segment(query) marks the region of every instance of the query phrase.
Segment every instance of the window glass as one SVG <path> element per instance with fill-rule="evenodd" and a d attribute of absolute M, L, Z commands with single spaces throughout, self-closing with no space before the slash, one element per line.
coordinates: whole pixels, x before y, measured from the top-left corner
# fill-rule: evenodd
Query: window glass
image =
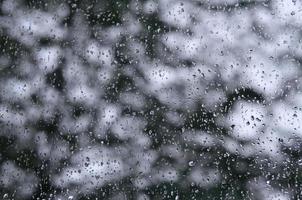
<path fill-rule="evenodd" d="M 234 199 L 277 200 L 302 199 L 302 107 L 301 76 L 302 48 L 301 44 L 302 10 L 302 1 L 297 0 L 69 0 L 0 0 L 0 199 L 23 200 L 37 199 L 42 200 L 125 200 L 129 199 L 146 200 Z"/>

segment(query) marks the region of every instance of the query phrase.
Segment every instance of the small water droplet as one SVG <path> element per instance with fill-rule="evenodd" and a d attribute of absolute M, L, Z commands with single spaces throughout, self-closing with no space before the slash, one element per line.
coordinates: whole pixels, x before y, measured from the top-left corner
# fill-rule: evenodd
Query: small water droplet
<path fill-rule="evenodd" d="M 193 167 L 195 164 L 195 162 L 193 161 L 189 161 L 188 165 L 191 167 Z"/>
<path fill-rule="evenodd" d="M 73 196 L 69 196 L 68 199 L 69 200 L 73 200 Z"/>
<path fill-rule="evenodd" d="M 6 198 L 8 198 L 8 194 L 6 192 L 3 196 L 4 200 Z"/>

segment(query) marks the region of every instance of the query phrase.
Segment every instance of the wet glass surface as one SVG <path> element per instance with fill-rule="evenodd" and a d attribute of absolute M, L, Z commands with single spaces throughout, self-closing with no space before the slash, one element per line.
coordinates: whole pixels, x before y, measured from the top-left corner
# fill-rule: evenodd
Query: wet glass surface
<path fill-rule="evenodd" d="M 31 199 L 64 200 L 108 199 L 113 200 L 152 200 L 171 199 L 175 200 L 224 199 L 286 200 L 302 198 L 302 110 L 301 77 L 302 47 L 301 43 L 302 11 L 302 0 L 147 0 L 71 0 L 67 1 L 57 0 L 40 1 L 36 0 L 0 0 L 0 199 L 27 200 Z"/>

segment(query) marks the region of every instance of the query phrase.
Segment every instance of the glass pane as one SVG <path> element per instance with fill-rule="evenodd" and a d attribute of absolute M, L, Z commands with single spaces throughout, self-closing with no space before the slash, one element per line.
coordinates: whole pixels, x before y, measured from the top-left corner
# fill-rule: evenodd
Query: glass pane
<path fill-rule="evenodd" d="M 302 107 L 301 76 L 302 48 L 301 44 L 302 10 L 302 1 L 298 0 L 116 0 L 47 0 L 0 0 L 0 199 L 28 200 L 33 199 L 46 200 L 126 199 L 148 200 L 231 199 L 279 200 L 302 199 Z"/>

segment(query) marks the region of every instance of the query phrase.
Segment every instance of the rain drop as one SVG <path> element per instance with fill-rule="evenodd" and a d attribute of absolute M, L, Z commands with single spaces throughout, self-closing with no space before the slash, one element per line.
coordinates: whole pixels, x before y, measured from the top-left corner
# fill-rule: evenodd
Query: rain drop
<path fill-rule="evenodd" d="M 189 161 L 188 165 L 191 167 L 193 167 L 195 164 L 195 162 L 193 161 Z"/>

